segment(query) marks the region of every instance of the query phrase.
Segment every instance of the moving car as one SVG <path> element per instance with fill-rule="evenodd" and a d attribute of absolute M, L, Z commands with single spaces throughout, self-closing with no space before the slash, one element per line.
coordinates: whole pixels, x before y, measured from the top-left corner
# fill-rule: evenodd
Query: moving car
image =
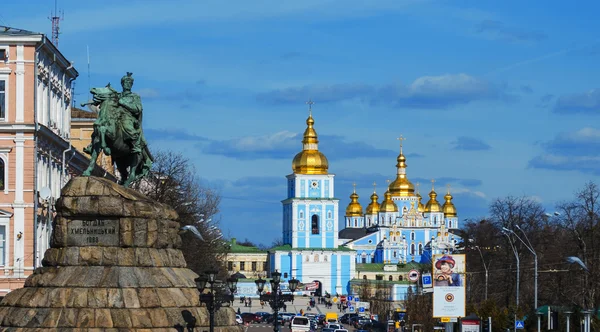
<path fill-rule="evenodd" d="M 263 319 L 259 316 L 253 313 L 247 312 L 245 312 L 241 314 L 241 316 L 244 324 L 245 323 L 260 323 L 262 320 Z"/>
<path fill-rule="evenodd" d="M 309 318 L 301 316 L 297 316 L 293 317 L 290 324 L 291 326 L 291 332 L 307 332 L 309 331 L 311 326 Z"/>

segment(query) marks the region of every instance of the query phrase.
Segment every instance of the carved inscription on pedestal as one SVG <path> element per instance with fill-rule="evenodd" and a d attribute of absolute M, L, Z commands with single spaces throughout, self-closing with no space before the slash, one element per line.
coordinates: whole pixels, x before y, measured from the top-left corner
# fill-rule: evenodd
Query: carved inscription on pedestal
<path fill-rule="evenodd" d="M 119 220 L 109 220 L 73 220 L 68 223 L 67 238 L 67 244 L 70 246 L 119 246 Z"/>

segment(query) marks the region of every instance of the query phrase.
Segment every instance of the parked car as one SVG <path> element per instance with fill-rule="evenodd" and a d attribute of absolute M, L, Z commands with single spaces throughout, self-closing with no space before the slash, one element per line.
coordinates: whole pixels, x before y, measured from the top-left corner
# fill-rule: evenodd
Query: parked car
<path fill-rule="evenodd" d="M 255 314 L 261 317 L 261 321 L 264 322 L 268 321 L 267 320 L 267 317 L 271 315 L 270 313 L 266 312 L 256 312 Z"/>
<path fill-rule="evenodd" d="M 330 323 L 326 325 L 326 327 L 334 330 L 338 329 L 342 329 L 343 327 L 342 328 L 341 324 L 334 323 Z"/>
<path fill-rule="evenodd" d="M 358 315 L 358 313 L 346 313 L 339 318 L 340 323 L 344 324 L 348 324 L 350 319 L 353 317 L 357 317 Z"/>
<path fill-rule="evenodd" d="M 387 323 L 380 322 L 375 320 L 369 320 L 369 321 L 364 323 L 364 324 L 359 325 L 358 329 L 365 330 L 381 332 L 387 331 L 388 327 Z"/>
<path fill-rule="evenodd" d="M 283 312 L 284 313 L 280 313 L 283 318 L 283 319 L 285 322 L 289 321 L 295 316 L 297 315 L 295 313 Z"/>
<path fill-rule="evenodd" d="M 321 332 L 333 332 L 336 330 L 329 328 L 326 327 L 322 328 Z"/>
<path fill-rule="evenodd" d="M 358 328 L 366 323 L 370 322 L 372 321 L 368 318 L 364 317 L 360 317 L 354 320 L 353 321 L 353 327 Z"/>
<path fill-rule="evenodd" d="M 237 314 L 236 315 L 236 323 L 239 324 L 243 324 L 243 320 L 241 316 Z"/>
<path fill-rule="evenodd" d="M 244 324 L 245 323 L 260 323 L 262 320 L 263 319 L 259 316 L 253 313 L 247 312 L 241 314 L 241 316 Z"/>

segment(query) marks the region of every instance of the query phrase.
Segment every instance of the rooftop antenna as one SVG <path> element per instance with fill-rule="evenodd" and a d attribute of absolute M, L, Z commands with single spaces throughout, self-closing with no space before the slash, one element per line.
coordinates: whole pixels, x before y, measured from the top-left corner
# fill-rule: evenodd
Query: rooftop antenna
<path fill-rule="evenodd" d="M 52 39 L 51 37 L 52 43 L 56 46 L 54 47 L 58 47 L 60 29 L 59 25 L 60 21 L 64 20 L 64 11 L 58 11 L 57 6 L 57 1 L 59 0 L 55 0 L 55 7 L 54 11 L 49 18 L 52 22 Z"/>

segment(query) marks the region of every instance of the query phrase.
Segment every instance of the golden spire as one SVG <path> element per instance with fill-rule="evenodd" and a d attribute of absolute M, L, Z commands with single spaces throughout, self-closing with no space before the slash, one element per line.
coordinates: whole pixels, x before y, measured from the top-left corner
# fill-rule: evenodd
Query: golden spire
<path fill-rule="evenodd" d="M 396 178 L 389 187 L 389 189 L 393 196 L 402 196 L 400 197 L 414 196 L 414 187 L 412 183 L 407 179 L 406 174 L 406 158 L 403 153 L 403 141 L 407 139 L 401 135 L 397 138 L 400 142 L 400 153 L 397 159 L 397 176 Z"/>
<path fill-rule="evenodd" d="M 442 212 L 441 206 L 440 205 L 436 198 L 437 197 L 437 193 L 435 191 L 434 186 L 435 180 L 433 179 L 431 180 L 432 184 L 432 189 L 429 195 L 430 198 L 425 207 L 425 212 Z"/>
<path fill-rule="evenodd" d="M 371 200 L 370 204 L 367 206 L 366 213 L 369 214 L 377 214 L 380 210 L 380 206 L 377 200 L 378 200 L 378 196 L 376 193 L 376 183 L 374 182 L 373 184 L 374 190 L 372 195 L 370 196 Z"/>
<path fill-rule="evenodd" d="M 314 103 L 311 99 L 305 103 L 309 105 L 309 116 L 306 121 L 307 127 L 304 133 L 304 136 L 302 141 L 303 145 L 303 150 L 294 157 L 292 165 L 293 172 L 297 174 L 328 174 L 328 161 L 324 154 L 318 150 L 318 141 L 317 134 L 313 126 L 314 124 L 314 120 L 312 116 L 312 106 Z"/>
<path fill-rule="evenodd" d="M 388 186 L 388 190 L 385 192 L 384 197 L 384 202 L 383 200 L 380 206 L 380 212 L 398 212 L 398 208 L 396 204 L 394 203 L 392 199 L 392 195 L 390 192 L 389 186 Z M 388 185 L 391 180 L 387 180 Z"/>
<path fill-rule="evenodd" d="M 356 183 L 353 183 L 353 185 L 354 189 L 352 194 L 350 195 L 351 201 L 348 206 L 346 210 L 346 216 L 349 217 L 355 217 L 362 216 L 363 212 L 362 207 L 358 201 L 359 196 L 356 192 L 355 187 L 356 189 Z"/>
<path fill-rule="evenodd" d="M 423 213 L 425 210 L 425 208 L 421 200 L 422 200 L 422 197 L 420 193 L 419 186 L 420 188 L 420 183 L 418 183 L 416 184 L 417 188 L 416 195 L 418 198 L 418 204 L 417 211 L 421 213 Z"/>
<path fill-rule="evenodd" d="M 457 212 L 455 207 L 452 201 L 453 196 L 450 193 L 450 184 L 447 184 L 447 194 L 443 197 L 445 198 L 445 202 L 442 207 L 443 212 L 445 217 L 455 217 L 457 216 Z"/>

